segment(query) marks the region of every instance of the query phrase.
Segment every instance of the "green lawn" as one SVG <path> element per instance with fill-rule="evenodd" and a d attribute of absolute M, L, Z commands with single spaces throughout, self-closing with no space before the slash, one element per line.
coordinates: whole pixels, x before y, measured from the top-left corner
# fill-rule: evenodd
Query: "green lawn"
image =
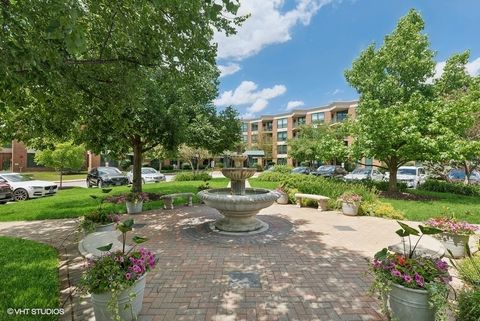
<path fill-rule="evenodd" d="M 480 224 L 480 198 L 472 196 L 465 196 L 447 193 L 432 192 L 416 190 L 410 192 L 418 194 L 431 196 L 439 199 L 432 201 L 412 201 L 389 199 L 383 199 L 383 201 L 390 203 L 397 209 L 403 211 L 408 220 L 420 221 L 424 221 L 431 217 L 440 216 L 445 212 L 446 208 L 449 208 L 449 213 L 454 213 L 456 218 L 473 223 Z"/>
<path fill-rule="evenodd" d="M 72 218 L 81 216 L 97 207 L 96 201 L 91 198 L 90 195 L 98 195 L 105 196 L 100 189 L 96 188 L 89 189 L 83 188 L 72 188 L 74 189 L 61 190 L 54 196 L 13 203 L 4 205 L 0 205 L 0 221 L 38 220 L 45 219 Z M 168 194 L 182 192 L 197 192 L 197 187 L 205 183 L 201 181 L 187 182 L 164 182 L 144 185 L 144 191 Z M 225 187 L 228 183 L 227 179 L 215 179 L 210 181 L 210 186 L 214 188 Z M 144 203 L 144 210 L 159 208 L 164 205 L 162 201 L 153 201 Z M 126 186 L 114 188 L 110 195 L 126 192 L 130 189 Z M 125 205 L 104 204 L 109 206 L 120 212 L 126 212 Z M 194 201 L 199 201 L 195 196 Z M 183 202 L 179 199 L 178 202 Z"/>
<path fill-rule="evenodd" d="M 22 174 L 30 176 L 34 179 L 40 180 L 53 181 L 58 181 L 60 180 L 60 176 L 58 172 L 54 172 L 48 171 L 46 172 L 30 172 L 22 173 Z M 69 180 L 86 179 L 87 172 L 80 172 L 82 173 L 72 174 L 64 174 L 63 176 L 63 180 Z"/>
<path fill-rule="evenodd" d="M 50 308 L 52 309 L 59 308 L 59 301 L 58 297 L 59 291 L 58 268 L 58 263 L 57 252 L 52 248 L 46 245 L 27 240 L 5 237 L 0 237 L 0 320 L 19 321 L 49 321 L 58 320 L 58 316 L 38 315 L 7 315 L 7 308 Z"/>

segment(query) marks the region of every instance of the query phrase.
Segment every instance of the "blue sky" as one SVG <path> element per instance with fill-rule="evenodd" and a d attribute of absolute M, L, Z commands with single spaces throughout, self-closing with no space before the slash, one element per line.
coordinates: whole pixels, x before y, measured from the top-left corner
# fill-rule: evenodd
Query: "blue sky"
<path fill-rule="evenodd" d="M 220 80 L 219 95 L 215 102 L 220 110 L 228 105 L 234 105 L 242 116 L 248 118 L 287 111 L 292 108 L 312 108 L 336 101 L 357 99 L 357 93 L 346 83 L 343 73 L 364 48 L 373 42 L 381 44 L 385 35 L 394 29 L 399 18 L 403 16 L 412 8 L 419 10 L 426 23 L 425 31 L 429 36 L 431 48 L 437 52 L 438 72 L 442 67 L 442 63 L 453 53 L 470 50 L 471 54 L 468 70 L 472 74 L 480 74 L 480 0 L 267 0 L 241 0 L 241 13 L 251 13 L 251 17 L 240 29 L 237 35 L 229 38 L 217 34 L 215 38 L 219 45 L 218 64 L 222 74 Z"/>

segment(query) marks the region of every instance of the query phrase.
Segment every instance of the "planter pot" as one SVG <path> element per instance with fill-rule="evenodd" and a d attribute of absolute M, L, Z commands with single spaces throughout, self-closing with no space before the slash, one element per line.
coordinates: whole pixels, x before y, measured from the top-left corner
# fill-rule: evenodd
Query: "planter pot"
<path fill-rule="evenodd" d="M 143 201 L 140 201 L 136 203 L 130 202 L 126 202 L 127 213 L 130 214 L 134 214 L 141 213 L 142 211 L 143 205 Z"/>
<path fill-rule="evenodd" d="M 351 203 L 343 202 L 342 203 L 342 211 L 344 215 L 352 216 L 356 216 L 358 213 L 359 205 Z"/>
<path fill-rule="evenodd" d="M 114 231 L 115 231 L 115 223 L 108 223 L 110 224 L 101 225 L 97 225 L 94 232 Z"/>
<path fill-rule="evenodd" d="M 289 203 L 288 194 L 279 192 L 280 197 L 276 200 L 277 205 L 278 204 L 280 204 L 284 205 Z"/>
<path fill-rule="evenodd" d="M 465 250 L 466 245 L 469 241 L 469 235 L 461 235 L 446 233 L 436 234 L 435 236 L 442 244 L 445 247 L 447 256 L 450 257 L 448 250 L 451 252 L 454 258 L 461 258 L 466 255 Z"/>
<path fill-rule="evenodd" d="M 140 279 L 135 282 L 132 286 L 119 293 L 117 301 L 120 318 L 121 321 L 128 321 L 137 320 L 137 317 L 141 310 L 143 300 L 146 281 L 146 273 Z M 97 294 L 91 293 L 91 299 L 96 321 L 113 321 L 112 313 L 108 309 L 108 305 L 111 299 L 111 293 L 101 293 Z M 133 293 L 134 297 L 130 299 Z"/>
<path fill-rule="evenodd" d="M 393 284 L 389 297 L 389 304 L 393 319 L 400 321 L 411 321 L 415 320 L 422 321 L 435 321 L 435 310 L 431 309 L 428 302 L 428 294 L 427 290 L 411 289 L 397 284 Z"/>

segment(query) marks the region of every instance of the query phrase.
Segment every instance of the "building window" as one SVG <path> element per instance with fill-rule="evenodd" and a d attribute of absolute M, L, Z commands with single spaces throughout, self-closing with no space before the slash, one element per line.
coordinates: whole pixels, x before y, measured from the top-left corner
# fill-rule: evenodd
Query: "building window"
<path fill-rule="evenodd" d="M 259 135 L 255 134 L 251 136 L 252 143 L 257 143 L 258 141 L 258 136 Z"/>
<path fill-rule="evenodd" d="M 277 148 L 277 154 L 287 154 L 287 145 L 278 145 Z"/>
<path fill-rule="evenodd" d="M 286 165 L 287 163 L 287 162 L 286 158 L 277 158 L 277 164 L 280 165 Z"/>
<path fill-rule="evenodd" d="M 342 122 L 348 118 L 348 111 L 338 111 L 340 112 L 336 112 L 334 116 L 334 122 Z"/>
<path fill-rule="evenodd" d="M 287 128 L 288 123 L 288 119 L 286 118 L 281 118 L 283 119 L 278 119 L 277 122 L 277 128 L 279 129 L 283 128 Z"/>
<path fill-rule="evenodd" d="M 273 123 L 272 121 L 268 121 L 264 123 L 263 126 L 263 131 L 272 131 L 273 127 Z"/>
<path fill-rule="evenodd" d="M 251 123 L 251 130 L 254 131 L 258 131 L 258 122 L 253 122 L 255 123 Z"/>
<path fill-rule="evenodd" d="M 247 132 L 248 130 L 248 123 L 242 123 L 242 132 Z"/>
<path fill-rule="evenodd" d="M 305 116 L 301 116 L 303 117 L 298 117 L 295 122 L 295 126 L 300 126 L 305 124 L 306 123 L 306 119 Z"/>
<path fill-rule="evenodd" d="M 27 166 L 28 168 L 45 167 L 41 165 L 40 165 L 35 162 L 35 153 L 27 153 Z"/>
<path fill-rule="evenodd" d="M 248 140 L 248 136 L 246 135 L 242 135 L 242 140 L 245 144 Z"/>
<path fill-rule="evenodd" d="M 324 122 L 325 120 L 325 113 L 323 112 L 317 112 L 319 113 L 314 113 L 310 116 L 312 116 L 312 123 L 319 122 Z"/>
<path fill-rule="evenodd" d="M 277 135 L 277 141 L 286 141 L 287 139 L 287 132 L 278 132 Z"/>

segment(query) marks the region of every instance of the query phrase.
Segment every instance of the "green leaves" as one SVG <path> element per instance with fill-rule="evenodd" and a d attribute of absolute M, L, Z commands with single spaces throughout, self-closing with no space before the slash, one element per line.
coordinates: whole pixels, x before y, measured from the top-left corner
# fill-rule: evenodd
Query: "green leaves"
<path fill-rule="evenodd" d="M 125 233 L 124 234 L 133 229 L 134 221 L 133 219 L 128 219 L 118 224 L 117 229 L 123 233 Z"/>
<path fill-rule="evenodd" d="M 402 227 L 403 234 L 406 236 L 413 235 L 417 236 L 419 235 L 419 231 L 407 225 L 406 224 L 399 221 L 396 222 Z M 399 234 L 398 232 L 397 230 L 397 234 Z"/>
<path fill-rule="evenodd" d="M 110 251 L 112 249 L 113 243 L 108 243 L 110 244 L 100 247 L 96 248 L 100 251 Z"/>
<path fill-rule="evenodd" d="M 148 241 L 148 238 L 143 237 L 139 236 L 135 236 L 131 239 L 137 244 L 140 244 L 145 242 Z"/>
<path fill-rule="evenodd" d="M 387 248 L 383 248 L 381 251 L 377 252 L 374 256 L 375 259 L 379 260 L 383 260 L 387 257 L 388 253 L 388 249 Z"/>
<path fill-rule="evenodd" d="M 425 226 L 419 225 L 419 228 L 422 233 L 426 235 L 433 235 L 442 233 L 444 232 L 440 229 L 432 227 Z"/>

